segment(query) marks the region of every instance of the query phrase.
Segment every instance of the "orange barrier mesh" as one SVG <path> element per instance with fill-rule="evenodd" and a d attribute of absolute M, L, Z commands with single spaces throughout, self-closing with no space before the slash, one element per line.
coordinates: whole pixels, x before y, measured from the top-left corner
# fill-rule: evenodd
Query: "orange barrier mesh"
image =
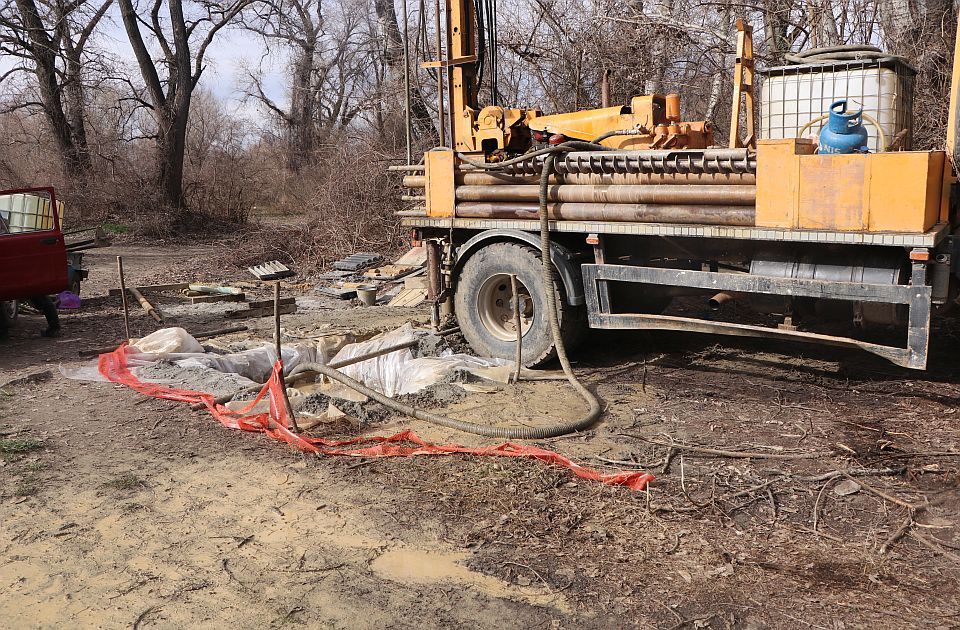
<path fill-rule="evenodd" d="M 367 436 L 346 440 L 330 440 L 299 435 L 291 431 L 283 403 L 281 387 L 282 362 L 277 360 L 270 378 L 253 401 L 241 410 L 235 411 L 214 403 L 214 397 L 210 394 L 173 388 L 158 384 L 142 382 L 131 373 L 127 366 L 125 347 L 122 346 L 113 352 L 100 355 L 98 365 L 100 373 L 111 382 L 122 384 L 147 396 L 192 404 L 203 403 L 213 417 L 226 427 L 246 431 L 260 432 L 305 452 L 331 456 L 396 457 L 418 455 L 442 455 L 463 454 L 467 455 L 528 458 L 565 467 L 581 478 L 610 485 L 624 486 L 632 490 L 643 490 L 654 477 L 650 473 L 636 471 L 611 473 L 604 473 L 582 466 L 555 452 L 533 446 L 508 442 L 484 447 L 468 447 L 455 444 L 440 445 L 428 444 L 409 429 L 391 436 Z M 269 392 L 270 408 L 268 413 L 249 413 Z M 370 445 L 359 448 L 346 448 L 365 444 Z"/>

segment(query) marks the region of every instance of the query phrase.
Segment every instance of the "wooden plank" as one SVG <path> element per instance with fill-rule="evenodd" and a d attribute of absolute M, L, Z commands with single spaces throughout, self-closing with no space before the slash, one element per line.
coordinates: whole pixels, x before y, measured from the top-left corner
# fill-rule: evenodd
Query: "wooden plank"
<path fill-rule="evenodd" d="M 173 283 L 169 284 L 163 284 L 140 286 L 134 288 L 142 292 L 147 291 L 166 291 L 187 289 L 189 287 L 189 283 Z M 107 294 L 112 297 L 119 297 L 121 294 L 121 288 L 110 288 Z"/>
<path fill-rule="evenodd" d="M 421 266 L 426 263 L 426 248 L 422 246 L 418 246 L 411 249 L 393 263 L 396 265 L 405 265 Z"/>
<path fill-rule="evenodd" d="M 252 301 L 247 303 L 250 309 L 266 308 L 268 307 L 272 309 L 274 302 L 272 299 L 267 300 L 262 300 Z M 295 297 L 284 297 L 280 299 L 280 306 L 295 304 Z"/>
<path fill-rule="evenodd" d="M 427 289 L 427 279 L 422 276 L 418 276 L 414 277 L 409 277 L 404 280 L 404 289 Z"/>
<path fill-rule="evenodd" d="M 245 299 L 245 294 L 240 293 L 238 294 L 211 294 L 189 295 L 187 297 L 191 304 L 214 302 L 243 302 Z"/>
<path fill-rule="evenodd" d="M 394 280 L 409 275 L 418 269 L 416 266 L 391 264 L 367 270 L 363 275 L 364 277 L 379 280 Z"/>
<path fill-rule="evenodd" d="M 419 288 L 406 288 L 396 295 L 388 304 L 388 306 L 399 307 L 410 307 L 418 305 L 424 302 L 427 298 L 426 290 Z"/>
<path fill-rule="evenodd" d="M 272 306 L 265 308 L 243 309 L 229 311 L 225 314 L 227 318 L 234 319 L 257 318 L 272 316 L 275 312 Z M 297 306 L 294 302 L 293 304 L 281 304 L 280 309 L 280 314 L 292 314 L 297 312 Z"/>

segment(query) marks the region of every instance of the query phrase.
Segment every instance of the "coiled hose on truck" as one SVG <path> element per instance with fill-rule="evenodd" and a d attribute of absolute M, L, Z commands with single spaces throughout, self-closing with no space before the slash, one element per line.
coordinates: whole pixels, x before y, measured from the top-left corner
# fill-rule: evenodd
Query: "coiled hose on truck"
<path fill-rule="evenodd" d="M 572 150 L 609 150 L 595 143 L 571 141 L 556 146 L 534 151 L 504 162 L 491 164 L 475 162 L 460 155 L 467 164 L 487 170 L 495 170 L 546 154 L 541 174 L 539 193 L 539 205 L 542 271 L 545 294 L 543 298 L 557 356 L 567 380 L 588 405 L 588 412 L 579 419 L 559 424 L 543 427 L 518 428 L 489 426 L 455 419 L 416 408 L 383 395 L 333 368 L 317 363 L 301 364 L 289 376 L 305 372 L 317 372 L 358 392 L 389 408 L 408 416 L 444 427 L 478 435 L 506 439 L 541 440 L 587 429 L 597 420 L 602 411 L 600 400 L 577 379 L 567 356 L 561 333 L 555 298 L 555 279 L 551 263 L 548 206 L 549 179 L 552 174 L 556 157 L 560 154 Z M 596 142 L 617 133 L 612 132 L 600 137 Z"/>
<path fill-rule="evenodd" d="M 840 45 L 815 48 L 795 53 L 786 53 L 783 58 L 790 63 L 799 64 L 826 63 L 839 63 L 843 62 L 869 60 L 874 61 L 882 59 L 898 59 L 905 60 L 904 57 L 885 52 L 875 46 L 855 44 Z"/>

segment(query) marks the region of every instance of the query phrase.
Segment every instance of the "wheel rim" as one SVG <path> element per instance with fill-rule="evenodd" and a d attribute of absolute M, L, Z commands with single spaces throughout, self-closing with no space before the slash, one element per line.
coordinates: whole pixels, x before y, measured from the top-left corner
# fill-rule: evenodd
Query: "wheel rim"
<path fill-rule="evenodd" d="M 502 341 L 515 341 L 517 336 L 514 320 L 514 308 L 510 277 L 508 274 L 497 274 L 485 280 L 478 294 L 477 309 L 480 321 L 491 335 Z M 534 304 L 527 288 L 517 278 L 517 288 L 520 304 L 520 320 L 521 336 L 525 335 L 532 326 L 535 313 Z"/>

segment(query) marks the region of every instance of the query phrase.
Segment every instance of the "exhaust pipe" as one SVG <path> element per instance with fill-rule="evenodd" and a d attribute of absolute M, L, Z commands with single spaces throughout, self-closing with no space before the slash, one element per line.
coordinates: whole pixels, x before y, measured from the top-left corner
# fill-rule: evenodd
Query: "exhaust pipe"
<path fill-rule="evenodd" d="M 708 300 L 709 309 L 713 312 L 717 312 L 721 311 L 725 304 L 729 302 L 737 299 L 741 296 L 737 294 L 728 292 L 719 292 Z"/>

